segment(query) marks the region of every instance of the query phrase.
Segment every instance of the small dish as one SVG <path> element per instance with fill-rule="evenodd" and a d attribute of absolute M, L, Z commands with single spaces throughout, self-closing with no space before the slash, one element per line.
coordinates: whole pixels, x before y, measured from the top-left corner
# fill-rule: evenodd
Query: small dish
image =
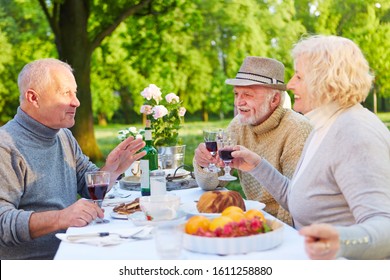
<path fill-rule="evenodd" d="M 140 177 L 138 176 L 126 176 L 119 180 L 119 184 L 121 189 L 130 190 L 135 190 L 135 189 L 140 187 Z"/>
<path fill-rule="evenodd" d="M 139 211 L 128 215 L 126 219 L 130 220 L 136 226 L 154 225 L 163 224 L 179 224 L 185 221 L 186 217 L 186 213 L 182 212 L 183 211 L 178 211 L 176 217 L 170 220 L 151 221 L 147 219 L 146 215 L 142 212 Z"/>
<path fill-rule="evenodd" d="M 221 215 L 221 213 L 200 213 L 196 207 L 197 203 L 195 202 L 192 202 L 188 203 L 182 204 L 180 209 L 184 212 L 190 215 L 200 215 L 205 216 L 209 218 L 214 218 Z M 244 200 L 246 210 L 252 209 L 256 209 L 260 210 L 264 209 L 266 205 L 263 203 L 257 201 L 249 200 Z"/>
<path fill-rule="evenodd" d="M 167 194 L 162 195 L 144 196 L 139 197 L 139 204 L 141 209 L 149 219 L 154 221 L 161 220 L 171 220 L 177 216 L 177 211 L 180 205 L 180 197 L 174 194 Z"/>
<path fill-rule="evenodd" d="M 111 218 L 116 219 L 124 220 L 128 220 L 128 215 L 120 214 L 116 212 L 111 212 L 110 214 Z"/>

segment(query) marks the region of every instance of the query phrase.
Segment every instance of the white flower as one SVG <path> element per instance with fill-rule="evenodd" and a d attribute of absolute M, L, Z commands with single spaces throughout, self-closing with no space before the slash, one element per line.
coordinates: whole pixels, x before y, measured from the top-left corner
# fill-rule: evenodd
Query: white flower
<path fill-rule="evenodd" d="M 129 128 L 121 130 L 118 131 L 118 139 L 122 141 L 131 136 L 135 138 L 135 139 L 142 138 L 143 138 L 142 134 L 144 133 L 144 129 L 140 129 L 139 132 L 136 127 L 129 127 Z"/>
<path fill-rule="evenodd" d="M 148 115 L 152 114 L 153 110 L 152 112 L 152 106 L 150 105 L 142 105 L 140 111 L 140 112 L 145 114 Z"/>
<path fill-rule="evenodd" d="M 183 117 L 185 115 L 186 111 L 187 110 L 183 107 L 181 107 L 180 106 L 179 111 L 178 113 L 180 117 Z"/>
<path fill-rule="evenodd" d="M 161 94 L 162 96 L 162 93 L 159 88 L 155 85 L 154 84 L 150 84 L 149 86 L 144 89 L 141 93 L 142 96 L 148 100 L 150 100 L 153 98 L 157 103 L 158 104 L 162 99 Z"/>
<path fill-rule="evenodd" d="M 127 134 L 129 133 L 128 130 L 122 130 L 118 131 L 118 139 L 122 141 L 127 138 Z"/>
<path fill-rule="evenodd" d="M 152 110 L 153 110 L 153 115 L 154 119 L 162 118 L 164 116 L 168 114 L 168 111 L 166 107 L 162 105 L 158 105 L 154 106 Z"/>
<path fill-rule="evenodd" d="M 170 93 L 166 95 L 165 98 L 168 103 L 172 103 L 173 100 L 175 100 L 177 104 L 180 100 L 178 95 L 177 97 L 177 95 L 173 93 Z"/>

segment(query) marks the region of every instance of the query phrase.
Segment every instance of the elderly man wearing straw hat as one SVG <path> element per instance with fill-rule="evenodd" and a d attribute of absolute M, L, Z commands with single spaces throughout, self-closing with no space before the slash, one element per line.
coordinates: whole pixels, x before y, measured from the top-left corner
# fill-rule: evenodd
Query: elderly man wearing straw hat
<path fill-rule="evenodd" d="M 233 85 L 235 98 L 234 104 L 237 112 L 236 116 L 230 123 L 227 129 L 234 138 L 236 144 L 244 146 L 260 155 L 286 176 L 291 178 L 301 154 L 305 141 L 312 129 L 307 119 L 303 116 L 283 106 L 286 94 L 284 80 L 284 64 L 274 59 L 250 56 L 245 59 L 235 78 L 226 80 L 226 84 Z M 249 173 L 238 171 L 240 182 L 247 199 L 259 201 L 266 204 L 265 211 L 287 223 L 292 224 L 291 218 L 288 212 L 282 208 L 266 190 Z M 200 143 L 195 152 L 194 159 L 195 178 L 198 184 L 203 190 L 212 190 L 220 186 L 225 186 L 226 182 L 219 181 L 217 173 L 209 172 L 207 168 L 210 162 L 215 163 L 216 161 L 207 150 L 204 143 Z"/>

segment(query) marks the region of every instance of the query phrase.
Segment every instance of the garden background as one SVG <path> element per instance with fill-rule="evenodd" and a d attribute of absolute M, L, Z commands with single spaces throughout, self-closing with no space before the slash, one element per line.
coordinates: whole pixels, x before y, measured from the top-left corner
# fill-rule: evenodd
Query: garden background
<path fill-rule="evenodd" d="M 0 105 L 0 125 L 4 124 L 14 116 L 18 103 L 17 75 L 24 65 L 33 60 L 45 57 L 55 57 L 68 62 L 74 69 L 81 106 L 77 109 L 76 124 L 72 130 L 84 152 L 94 161 L 101 162 L 107 154 L 118 142 L 116 131 L 130 126 L 143 127 L 143 119 L 139 111 L 143 100 L 140 92 L 151 83 L 156 84 L 165 92 L 174 92 L 179 96 L 187 110 L 183 127 L 180 132 L 183 142 L 187 145 L 185 163 L 191 165 L 194 148 L 202 141 L 201 129 L 204 125 L 226 126 L 234 113 L 232 87 L 224 84 L 225 79 L 234 77 L 244 58 L 249 55 L 273 57 L 283 62 L 286 67 L 286 82 L 293 75 L 293 68 L 290 51 L 294 43 L 307 34 L 333 34 L 350 38 L 360 46 L 369 62 L 376 77 L 372 91 L 363 106 L 377 113 L 388 124 L 390 119 L 390 73 L 390 1 L 386 0 L 221 0 L 116 0 L 0 0 Z"/>

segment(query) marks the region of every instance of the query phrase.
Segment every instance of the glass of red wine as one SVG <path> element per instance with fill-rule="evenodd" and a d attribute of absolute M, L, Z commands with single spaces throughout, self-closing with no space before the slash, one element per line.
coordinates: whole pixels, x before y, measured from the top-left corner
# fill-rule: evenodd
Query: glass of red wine
<path fill-rule="evenodd" d="M 92 172 L 86 172 L 85 177 L 87 186 L 91 199 L 100 207 L 102 207 L 102 203 L 107 192 L 110 181 L 110 174 L 109 172 L 101 171 L 94 171 Z M 97 224 L 102 223 L 107 223 L 110 221 L 106 219 L 102 219 L 98 217 L 93 222 Z"/>
<path fill-rule="evenodd" d="M 208 128 L 203 130 L 204 141 L 206 146 L 206 148 L 214 158 L 216 158 L 218 149 L 218 143 L 217 145 L 218 140 L 221 136 L 222 129 L 212 129 Z M 208 169 L 206 169 L 210 172 L 212 172 L 216 173 L 220 171 L 220 168 L 218 167 L 213 163 L 209 163 Z"/>
<path fill-rule="evenodd" d="M 229 165 L 229 164 L 233 159 L 232 155 L 231 155 L 233 151 L 233 146 L 232 148 L 233 143 L 232 139 L 229 134 L 225 131 L 224 130 L 222 138 L 218 141 L 218 153 L 219 157 L 224 163 L 224 175 L 218 177 L 219 180 L 226 181 L 233 181 L 237 179 L 237 177 L 231 175 L 230 173 L 231 169 Z"/>

